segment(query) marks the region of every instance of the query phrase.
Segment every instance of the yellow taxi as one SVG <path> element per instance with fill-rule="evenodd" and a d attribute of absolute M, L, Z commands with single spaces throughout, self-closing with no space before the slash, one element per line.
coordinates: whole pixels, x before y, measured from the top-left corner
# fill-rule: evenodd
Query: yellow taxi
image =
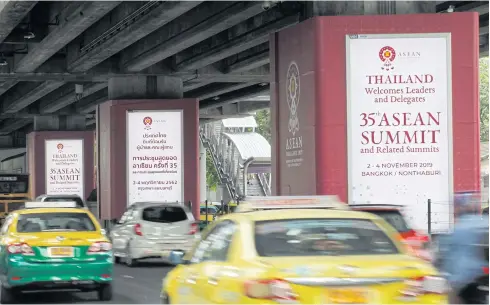
<path fill-rule="evenodd" d="M 25 209 L 13 211 L 7 218 L 1 229 L 0 242 L 0 280 L 1 284 L 0 303 L 10 303 L 16 300 L 20 293 L 26 291 L 63 290 L 96 291 L 100 301 L 108 301 L 112 299 L 112 287 L 113 259 L 112 246 L 94 216 L 86 209 L 76 208 L 76 202 L 25 202 Z"/>
<path fill-rule="evenodd" d="M 239 206 L 236 213 L 220 217 L 202 232 L 201 239 L 188 254 L 176 254 L 178 265 L 163 279 L 161 297 L 163 304 L 267 304 L 286 303 L 309 304 L 440 304 L 447 303 L 447 282 L 431 264 L 412 255 L 398 239 L 398 233 L 383 219 L 373 214 L 350 210 L 333 198 L 293 198 L 269 197 Z"/>

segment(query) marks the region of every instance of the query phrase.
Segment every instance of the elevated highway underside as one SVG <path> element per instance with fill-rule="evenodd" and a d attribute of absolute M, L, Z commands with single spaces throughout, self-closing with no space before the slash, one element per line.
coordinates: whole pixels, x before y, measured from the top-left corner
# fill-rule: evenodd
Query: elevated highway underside
<path fill-rule="evenodd" d="M 239 116 L 255 110 L 268 107 L 269 99 L 257 96 L 267 96 L 269 89 L 269 34 L 316 15 L 389 14 L 472 11 L 480 14 L 480 54 L 488 57 L 488 2 L 471 1 L 419 2 L 323 2 L 279 1 L 238 2 L 206 1 L 153 1 L 149 2 L 115 1 L 53 2 L 5 1 L 0 3 L 0 148 L 25 147 L 25 133 L 32 130 L 34 116 L 63 116 L 77 114 L 85 115 L 89 126 L 95 126 L 94 113 L 96 105 L 108 99 L 107 80 L 114 76 L 147 75 L 170 75 L 182 77 L 184 97 L 199 98 L 202 122 L 233 116 Z"/>

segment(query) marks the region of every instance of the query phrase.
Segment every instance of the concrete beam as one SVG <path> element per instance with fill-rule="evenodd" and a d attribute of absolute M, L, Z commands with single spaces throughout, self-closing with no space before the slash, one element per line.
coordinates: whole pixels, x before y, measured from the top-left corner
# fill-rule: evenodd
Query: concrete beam
<path fill-rule="evenodd" d="M 212 81 L 189 81 L 185 83 L 184 82 L 184 86 L 183 91 L 186 92 L 193 90 L 194 90 L 201 87 L 206 86 L 213 83 Z"/>
<path fill-rule="evenodd" d="M 49 100 L 41 102 L 39 108 L 40 108 L 40 112 L 44 114 L 48 114 L 53 113 L 75 102 L 76 101 L 74 97 L 75 86 L 73 86 L 73 90 L 69 93 L 55 100 Z M 100 90 L 107 88 L 107 84 L 103 83 L 95 83 L 95 84 L 84 86 L 83 91 L 83 96 L 89 96 L 95 93 Z M 107 90 L 106 91 L 107 94 Z"/>
<path fill-rule="evenodd" d="M 211 109 L 200 109 L 200 118 L 214 118 L 218 116 L 225 116 L 245 114 L 270 107 L 270 101 L 255 101 L 243 101 L 232 104 L 228 104 L 233 107 L 219 107 Z"/>
<path fill-rule="evenodd" d="M 28 40 L 25 39 L 24 36 L 26 33 L 26 31 L 18 28 L 15 28 L 8 36 L 8 37 L 3 40 L 2 44 L 19 45 L 28 45 L 29 48 L 33 48 L 45 38 L 45 35 L 43 35 L 42 31 L 36 31 L 36 36 L 35 37 Z"/>
<path fill-rule="evenodd" d="M 26 137 L 25 133 L 12 133 L 12 134 L 0 136 L 0 149 L 5 149 L 26 148 Z"/>
<path fill-rule="evenodd" d="M 487 25 L 485 26 L 480 26 L 479 31 L 479 35 L 488 35 L 489 31 L 489 26 Z"/>
<path fill-rule="evenodd" d="M 488 57 L 489 55 L 489 45 L 488 43 L 484 45 L 481 45 L 479 49 L 479 54 L 480 58 L 483 57 Z"/>
<path fill-rule="evenodd" d="M 263 66 L 269 64 L 270 60 L 269 54 L 269 50 L 265 51 L 243 59 L 234 63 L 226 67 L 225 73 L 232 73 L 243 72 Z"/>
<path fill-rule="evenodd" d="M 0 117 L 0 121 L 1 121 L 9 119 L 33 119 L 37 116 L 42 116 L 42 114 L 38 111 L 26 112 L 22 111 L 22 112 L 13 113 L 1 114 Z M 74 110 L 74 108 L 67 107 L 67 108 L 60 111 L 55 114 L 58 115 L 85 115 L 89 117 L 91 116 L 91 114 L 87 114 L 79 113 Z"/>
<path fill-rule="evenodd" d="M 195 20 L 192 22 L 193 26 L 179 34 L 173 33 L 174 35 L 164 42 L 135 56 L 123 65 L 129 71 L 140 71 L 153 65 L 173 55 L 223 31 L 235 25 L 263 12 L 262 6 L 262 2 L 242 1 L 236 2 L 227 8 L 218 11 L 203 21 Z M 183 20 L 177 20 L 177 22 L 186 22 Z"/>
<path fill-rule="evenodd" d="M 257 83 L 240 83 L 238 84 L 218 84 L 214 86 L 208 87 L 202 90 L 197 90 L 189 93 L 185 95 L 186 97 L 197 98 L 200 100 L 204 100 L 215 97 L 218 97 L 224 94 L 241 89 L 252 86 L 257 85 Z"/>
<path fill-rule="evenodd" d="M 14 72 L 33 72 L 47 60 L 71 41 L 111 10 L 121 3 L 118 1 L 89 1 L 87 2 L 73 2 L 67 5 L 66 9 L 63 10 L 59 18 L 60 24 L 52 31 L 31 51 L 20 60 L 15 66 Z M 16 84 L 17 80 L 11 80 L 4 83 L 1 88 L 0 93 L 1 95 Z"/>
<path fill-rule="evenodd" d="M 262 72 L 237 73 L 230 74 L 216 73 L 200 73 L 198 72 L 194 74 L 187 72 L 182 73 L 178 72 L 170 75 L 175 76 L 181 77 L 185 80 L 201 81 L 210 82 L 235 83 L 245 82 L 249 83 L 254 82 L 258 83 L 263 82 L 269 82 L 270 78 L 268 69 Z"/>
<path fill-rule="evenodd" d="M 110 78 L 117 77 L 134 77 L 154 75 L 161 76 L 173 76 L 180 77 L 187 81 L 193 81 L 197 82 L 206 77 L 211 82 L 247 82 L 256 77 L 258 81 L 268 76 L 268 67 L 259 73 L 236 73 L 224 74 L 220 72 L 192 72 L 158 73 L 109 73 L 105 74 L 101 72 L 97 74 L 89 73 L 46 73 L 42 72 L 26 73 L 4 73 L 0 72 L 0 80 L 15 81 L 16 83 L 20 81 L 31 82 L 56 81 L 67 83 L 68 82 L 82 83 L 85 82 L 97 82 L 106 83 Z"/>
<path fill-rule="evenodd" d="M 432 1 L 391 1 L 310 1 L 306 2 L 307 7 L 306 12 L 306 17 L 340 15 L 377 15 L 400 14 L 429 13 L 436 13 L 436 2 Z"/>
<path fill-rule="evenodd" d="M 33 130 L 38 131 L 56 131 L 60 130 L 65 131 L 81 131 L 86 130 L 86 119 L 85 115 L 44 115 L 40 116 L 36 116 L 33 121 Z"/>
<path fill-rule="evenodd" d="M 13 132 L 26 126 L 27 125 L 32 123 L 34 121 L 31 119 L 8 119 L 3 122 L 2 123 L 0 129 L 0 135 L 7 135 Z"/>
<path fill-rule="evenodd" d="M 249 71 L 263 66 L 269 64 L 269 51 L 267 45 L 267 49 L 251 55 L 247 54 L 241 59 L 226 67 L 224 73 L 237 73 Z M 200 82 L 192 80 L 186 83 L 184 87 L 184 92 L 186 92 L 200 88 L 208 85 L 213 82 L 207 81 Z M 203 96 L 201 99 L 205 99 Z M 246 52 L 251 51 L 247 50 Z"/>
<path fill-rule="evenodd" d="M 470 2 L 456 7 L 455 10 L 457 12 L 476 12 L 480 15 L 487 14 L 489 13 L 489 3 L 486 1 L 472 1 Z"/>
<path fill-rule="evenodd" d="M 108 90 L 104 89 L 84 98 L 75 104 L 75 112 L 78 113 L 88 114 L 94 111 L 95 111 L 97 105 L 104 102 L 108 100 L 108 96 L 107 91 Z"/>
<path fill-rule="evenodd" d="M 15 28 L 24 18 L 31 10 L 37 3 L 37 1 L 0 1 L 0 43 L 4 41 L 8 36 Z"/>
<path fill-rule="evenodd" d="M 257 28 L 244 35 L 242 35 L 230 40 L 226 43 L 220 44 L 210 50 L 192 57 L 183 60 L 176 65 L 176 71 L 186 71 L 199 69 L 212 64 L 225 58 L 236 54 L 248 49 L 264 43 L 268 41 L 270 33 L 276 31 L 289 27 L 299 22 L 299 15 L 292 15 L 274 21 Z"/>
<path fill-rule="evenodd" d="M 68 66 L 68 70 L 76 72 L 82 72 L 87 71 L 96 65 L 141 39 L 188 11 L 199 5 L 202 1 L 150 1 L 148 2 L 141 2 L 144 4 L 134 12 L 128 15 L 122 14 L 125 18 L 123 18 L 118 22 L 112 22 L 110 28 L 101 29 L 102 34 L 90 42 L 81 50 L 81 54 L 72 62 Z"/>
<path fill-rule="evenodd" d="M 39 99 L 64 85 L 64 82 L 54 81 L 47 81 L 42 83 L 34 82 L 29 82 L 16 87 L 8 92 L 1 103 L 2 113 L 11 113 L 16 112 L 30 105 Z"/>
<path fill-rule="evenodd" d="M 32 72 L 44 62 L 75 38 L 84 32 L 88 28 L 113 9 L 121 3 L 121 1 L 89 1 L 87 2 L 74 2 L 69 4 L 67 9 L 63 11 L 59 19 L 61 20 L 60 25 L 55 28 L 36 48 L 28 53 L 16 66 L 15 72 Z"/>
<path fill-rule="evenodd" d="M 489 31 L 489 25 L 488 14 L 485 19 L 480 18 L 479 23 L 479 34 L 482 35 L 488 35 Z M 480 17 L 482 17 L 481 15 Z"/>
<path fill-rule="evenodd" d="M 242 101 L 244 100 L 253 98 L 260 95 L 269 94 L 269 85 L 265 86 L 255 86 L 236 91 L 226 95 L 221 98 L 217 100 L 210 99 L 206 100 L 200 102 L 200 109 L 209 109 L 223 106 L 229 104 Z"/>

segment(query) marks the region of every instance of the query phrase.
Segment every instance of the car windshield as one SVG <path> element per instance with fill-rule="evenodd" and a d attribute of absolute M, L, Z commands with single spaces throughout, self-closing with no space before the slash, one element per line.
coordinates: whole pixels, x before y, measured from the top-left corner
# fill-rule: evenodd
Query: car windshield
<path fill-rule="evenodd" d="M 93 222 L 87 214 L 83 213 L 56 212 L 58 213 L 43 213 L 21 214 L 18 219 L 17 226 L 17 232 L 22 233 L 46 232 L 53 231 L 96 231 L 96 228 Z"/>
<path fill-rule="evenodd" d="M 44 202 L 75 202 L 78 208 L 79 207 L 84 207 L 84 204 L 82 199 L 78 197 L 46 197 L 44 200 Z"/>
<path fill-rule="evenodd" d="M 262 221 L 255 222 L 255 244 L 257 252 L 260 256 L 268 257 L 287 256 L 327 256 L 350 255 L 373 255 L 394 254 L 399 252 L 392 240 L 373 222 L 369 220 L 359 219 L 284 219 L 286 220 Z"/>
<path fill-rule="evenodd" d="M 403 216 L 399 211 L 387 210 L 368 210 L 367 212 L 374 214 L 381 217 L 386 221 L 394 228 L 399 232 L 402 233 L 410 231 L 410 229 L 407 224 Z"/>

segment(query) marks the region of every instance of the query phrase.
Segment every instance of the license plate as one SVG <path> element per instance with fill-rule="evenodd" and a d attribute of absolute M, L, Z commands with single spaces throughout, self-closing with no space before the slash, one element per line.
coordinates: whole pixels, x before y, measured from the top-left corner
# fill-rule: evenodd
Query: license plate
<path fill-rule="evenodd" d="M 73 247 L 50 247 L 48 251 L 50 257 L 72 257 L 74 256 L 74 252 Z"/>
<path fill-rule="evenodd" d="M 329 303 L 334 304 L 365 304 L 369 303 L 369 298 L 368 293 L 366 289 L 352 288 L 340 288 L 338 289 L 328 289 L 328 297 Z"/>

